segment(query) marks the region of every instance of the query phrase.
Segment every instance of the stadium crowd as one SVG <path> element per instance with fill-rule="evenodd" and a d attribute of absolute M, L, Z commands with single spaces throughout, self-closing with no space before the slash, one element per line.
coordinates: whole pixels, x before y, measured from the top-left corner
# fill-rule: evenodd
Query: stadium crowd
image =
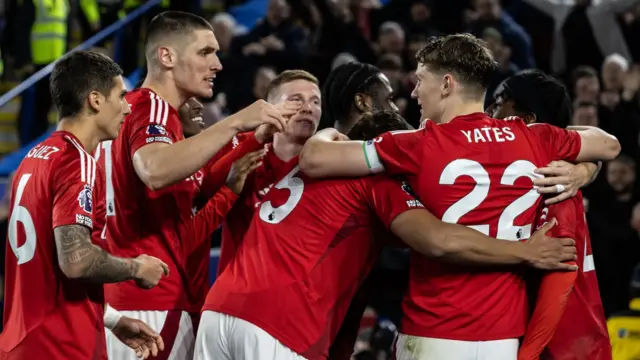
<path fill-rule="evenodd" d="M 190 343 L 201 344 L 194 335 L 209 286 L 203 257 L 225 237 L 232 241 L 223 244 L 218 273 L 234 263 L 234 251 L 250 225 L 254 202 L 261 200 L 273 185 L 293 170 L 305 139 L 318 129 L 334 127 L 354 140 L 368 140 L 387 130 L 402 130 L 423 126 L 425 104 L 410 98 L 420 79 L 415 73 L 422 60 L 415 54 L 429 44 L 430 36 L 467 32 L 485 41 L 497 64 L 486 80 L 485 110 L 497 118 L 496 104 L 529 104 L 527 108 L 514 107 L 515 113 L 535 113 L 538 121 L 560 126 L 597 127 L 616 137 L 622 150 L 617 157 L 595 156 L 586 160 L 608 160 L 592 180 L 593 169 L 564 166 L 553 174 L 573 196 L 583 182 L 582 194 L 604 316 L 628 315 L 629 301 L 640 292 L 640 270 L 632 271 L 640 261 L 640 202 L 637 184 L 640 149 L 640 67 L 632 62 L 640 56 L 637 40 L 640 8 L 637 1 L 589 0 L 566 2 L 543 0 L 407 1 L 391 1 L 383 7 L 375 1 L 270 0 L 266 15 L 251 30 L 243 29 L 227 12 L 210 17 L 216 44 L 208 48 L 211 38 L 190 37 L 192 46 L 201 46 L 203 59 L 217 53 L 215 64 L 171 58 L 177 54 L 158 50 L 185 34 L 179 19 L 146 29 L 147 78 L 140 88 L 125 96 L 132 108 L 100 108 L 99 140 L 116 139 L 109 116 L 120 112 L 128 117 L 115 141 L 88 146 L 70 127 L 75 145 L 64 156 L 78 155 L 77 141 L 88 150 L 95 147 L 95 161 L 87 158 L 82 172 L 111 167 L 114 175 L 97 175 L 96 192 L 105 201 L 94 201 L 93 217 L 81 221 L 94 223 L 93 233 L 112 242 L 108 249 L 120 259 L 77 245 L 69 247 L 65 258 L 112 264 L 101 269 L 81 264 L 61 269 L 66 277 L 89 278 L 101 283 L 118 282 L 105 287 L 107 302 L 133 323 L 141 329 L 147 324 L 172 345 L 170 358 L 185 359 Z M 392 353 L 392 343 L 403 314 L 400 304 L 409 282 L 409 249 L 384 247 L 361 288 L 368 290 L 363 331 L 348 343 L 361 351 L 357 358 L 385 358 Z M 105 347 L 111 359 L 128 359 L 133 351 L 117 343 L 128 336 L 116 331 L 107 334 Z M 210 310 L 248 319 L 218 292 L 207 299 Z M 269 211 L 260 208 L 259 215 L 266 223 L 278 224 L 288 201 L 274 200 Z M 167 197 L 193 196 L 183 179 L 199 183 L 201 203 L 167 202 Z M 564 82 L 572 100 L 563 103 L 563 92 L 553 91 L 553 80 L 539 72 L 520 74 L 520 70 L 538 68 Z M 266 358 L 291 359 L 291 353 L 317 354 L 329 349 L 298 349 L 287 345 Z M 149 335 L 128 337 L 149 339 L 149 344 L 127 344 L 142 353 L 163 346 L 151 329 Z M 264 351 L 252 357 L 260 360 L 273 344 L 253 344 L 233 349 L 252 359 L 248 351 Z M 172 245 L 175 238 L 198 240 L 208 237 L 226 219 L 211 241 L 197 241 L 178 251 Z M 167 217 L 167 208 L 181 214 L 174 228 L 153 228 Z M 56 217 L 55 205 L 52 218 L 59 228 L 79 223 L 77 218 Z M 170 68 L 183 78 L 171 78 L 172 86 L 153 69 Z M 69 98 L 52 96 L 63 120 Z M 2 335 L 2 351 L 19 345 L 21 340 Z M 247 333 L 253 330 L 224 318 L 214 320 Z M 576 359 L 608 359 L 605 355 L 574 352 Z M 546 92 L 526 82 L 531 78 L 546 80 Z M 107 76 L 120 76 L 116 68 L 101 62 Z M 340 151 L 328 159 L 336 164 L 349 159 Z M 295 123 L 293 139 L 282 135 L 289 122 Z M 4 197 L 4 220 L 9 223 L 10 198 Z M 72 187 L 75 203 L 87 182 Z M 618 331 L 611 333 L 612 341 L 628 338 L 630 334 Z M 283 186 L 293 193 L 297 179 L 291 176 Z M 340 343 L 333 343 L 331 355 L 340 358 Z M 98 220 L 101 213 L 108 218 L 104 234 Z M 50 252 L 61 234 L 51 231 Z M 364 119 L 376 129 L 353 127 Z M 291 93 L 298 97 L 282 104 L 279 98 Z M 388 224 L 391 230 L 414 249 L 419 250 Z M 192 253 L 181 270 L 182 253 Z M 282 342 L 287 333 L 277 335 L 257 324 Z M 224 277 L 217 287 L 233 287 Z M 66 112 L 70 118 L 86 104 Z M 362 309 L 356 309 L 356 323 L 360 325 Z M 34 158 L 48 156 L 46 150 L 36 152 Z M 365 263 L 366 250 L 355 256 Z M 163 260 L 148 257 L 130 260 L 145 253 Z M 168 249 L 158 255 L 157 243 Z M 195 30 L 206 30 L 208 25 L 199 24 Z M 384 112 L 365 115 L 371 109 Z M 237 266 L 236 271 L 255 271 Z M 243 131 L 257 129 L 254 136 Z M 334 340 L 324 338 L 323 347 Z M 375 320 L 366 323 L 369 312 Z M 132 246 L 131 238 L 142 238 Z M 184 99 L 185 88 L 192 98 Z M 273 254 L 282 264 L 288 261 Z M 74 86 L 58 81 L 57 86 Z M 6 276 L 16 277 L 15 269 Z"/>

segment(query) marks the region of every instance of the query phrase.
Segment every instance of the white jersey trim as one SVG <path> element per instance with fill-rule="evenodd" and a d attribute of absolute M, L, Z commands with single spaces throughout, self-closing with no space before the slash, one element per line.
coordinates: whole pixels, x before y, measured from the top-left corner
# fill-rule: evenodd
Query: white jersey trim
<path fill-rule="evenodd" d="M 153 92 L 149 92 L 151 102 L 150 115 L 150 123 L 160 124 L 158 125 L 166 126 L 168 117 L 169 109 L 169 104 Z"/>
<path fill-rule="evenodd" d="M 363 148 L 365 156 L 365 159 L 370 170 L 374 174 L 383 172 L 385 170 L 383 165 L 377 153 L 375 146 L 374 141 L 367 141 L 363 143 Z"/>
<path fill-rule="evenodd" d="M 81 181 L 94 187 L 95 183 L 96 173 L 96 163 L 94 157 L 87 152 L 76 140 L 69 136 L 64 137 L 71 142 L 74 146 L 78 150 L 80 158 L 81 176 Z"/>

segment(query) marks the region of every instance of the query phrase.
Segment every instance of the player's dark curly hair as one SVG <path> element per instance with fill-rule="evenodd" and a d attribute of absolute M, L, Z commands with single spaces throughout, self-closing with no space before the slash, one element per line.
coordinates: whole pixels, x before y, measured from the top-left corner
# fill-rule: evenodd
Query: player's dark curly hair
<path fill-rule="evenodd" d="M 83 109 L 90 93 L 96 91 L 108 98 L 116 85 L 116 77 L 123 74 L 120 66 L 107 56 L 99 53 L 88 51 L 77 51 L 69 54 L 60 59 L 53 68 L 49 81 L 52 100 L 58 111 L 60 118 L 78 115 Z"/>
<path fill-rule="evenodd" d="M 405 130 L 410 130 L 414 128 L 397 112 L 389 110 L 385 110 L 383 111 L 376 111 L 363 113 L 360 119 L 353 126 L 347 134 L 348 137 L 352 140 L 370 140 L 388 131 Z"/>
<path fill-rule="evenodd" d="M 483 96 L 485 91 L 489 85 L 498 66 L 491 52 L 486 46 L 484 40 L 479 39 L 470 34 L 455 34 L 451 35 L 430 38 L 422 49 L 417 52 L 416 57 L 418 63 L 435 72 L 440 71 L 450 73 L 457 77 L 458 81 L 468 86 L 475 88 L 476 92 L 479 96 Z"/>
<path fill-rule="evenodd" d="M 333 69 L 326 80 L 322 90 L 323 101 L 322 102 L 322 116 L 319 129 L 333 127 L 335 122 L 346 121 L 357 93 L 365 93 L 369 94 L 372 90 L 375 84 L 382 84 L 377 74 L 381 74 L 381 70 L 373 65 L 361 63 L 353 62 L 352 63 L 344 64 Z"/>
<path fill-rule="evenodd" d="M 563 127 L 569 125 L 572 115 L 572 103 L 566 88 L 563 84 L 553 77 L 537 69 L 521 71 L 504 82 L 506 97 L 513 101 L 515 110 L 524 113 L 530 113 L 535 114 L 537 122 L 544 123 L 549 123 Z"/>

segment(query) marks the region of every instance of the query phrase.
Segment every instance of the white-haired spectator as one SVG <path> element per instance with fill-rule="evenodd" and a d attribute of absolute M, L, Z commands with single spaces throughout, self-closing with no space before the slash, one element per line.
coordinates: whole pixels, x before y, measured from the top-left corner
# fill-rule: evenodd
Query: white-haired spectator
<path fill-rule="evenodd" d="M 629 68 L 629 61 L 617 52 L 606 57 L 603 63 L 601 72 L 604 90 L 618 92 L 623 89 L 625 75 Z"/>
<path fill-rule="evenodd" d="M 211 25 L 212 25 L 222 53 L 226 53 L 230 46 L 233 37 L 244 34 L 248 31 L 246 28 L 238 24 L 235 18 L 228 13 L 224 12 L 215 15 L 210 21 Z"/>
<path fill-rule="evenodd" d="M 402 56 L 405 45 L 405 32 L 401 25 L 396 22 L 388 21 L 381 24 L 379 29 L 378 42 L 380 53 L 393 53 Z"/>

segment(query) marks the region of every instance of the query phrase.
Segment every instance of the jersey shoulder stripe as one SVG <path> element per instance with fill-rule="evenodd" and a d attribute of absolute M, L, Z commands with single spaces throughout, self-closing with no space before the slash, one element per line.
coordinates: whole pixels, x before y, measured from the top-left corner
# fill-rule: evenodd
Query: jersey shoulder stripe
<path fill-rule="evenodd" d="M 166 126 L 169 113 L 169 104 L 159 96 L 153 92 L 149 92 L 150 100 L 150 109 L 149 118 L 150 123 L 159 125 Z"/>
<path fill-rule="evenodd" d="M 86 151 L 75 139 L 69 136 L 65 136 L 65 139 L 71 143 L 77 150 L 79 156 L 80 162 L 80 175 L 81 181 L 93 187 L 94 187 L 95 183 L 96 173 L 96 162 L 93 156 Z"/>

